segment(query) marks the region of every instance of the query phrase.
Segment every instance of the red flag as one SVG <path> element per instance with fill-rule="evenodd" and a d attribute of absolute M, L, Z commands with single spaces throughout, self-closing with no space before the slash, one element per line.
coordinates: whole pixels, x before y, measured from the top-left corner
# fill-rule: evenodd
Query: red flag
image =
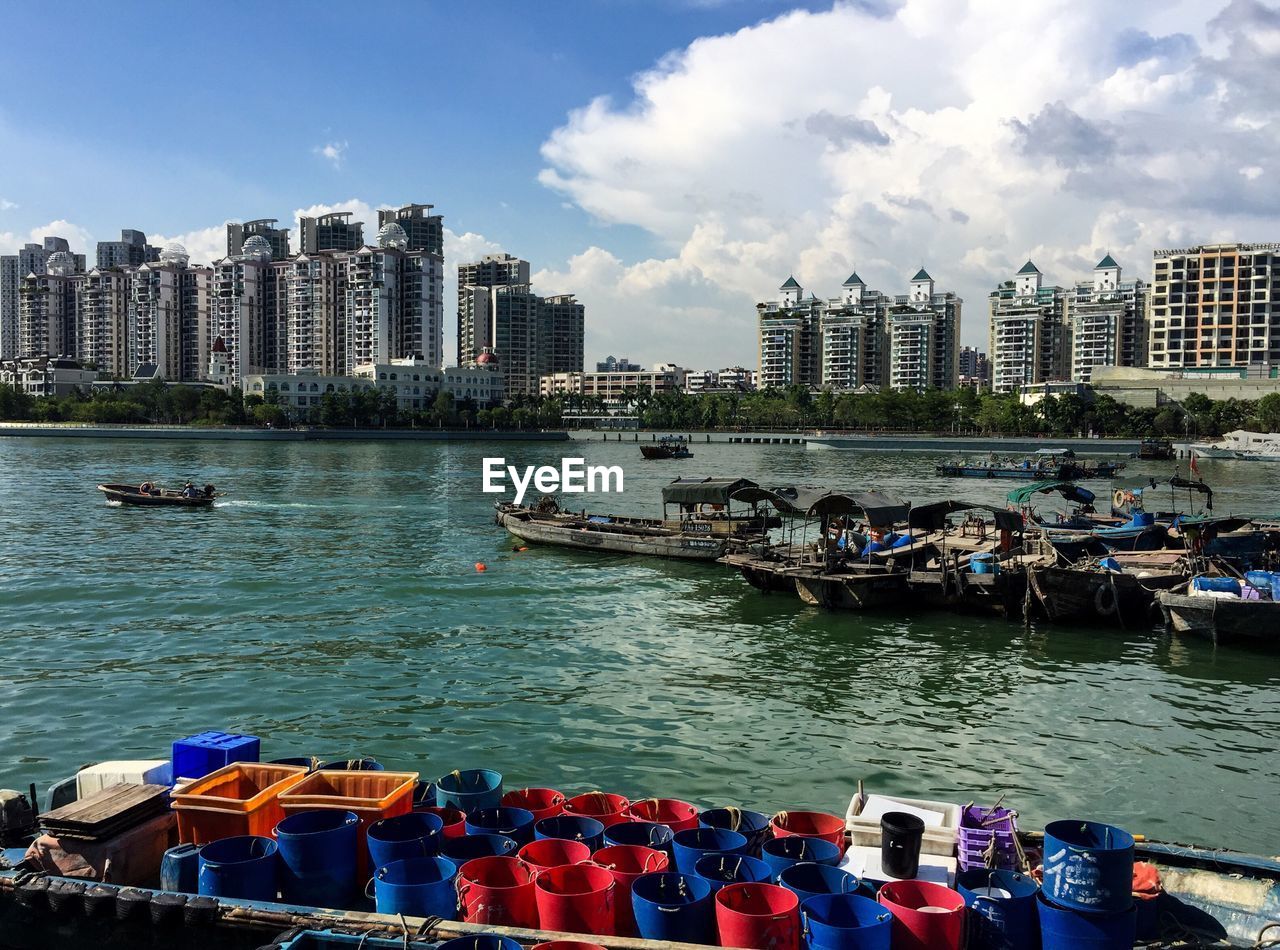
<path fill-rule="evenodd" d="M 1198 478 L 1200 474 L 1197 464 L 1196 454 L 1193 451 L 1190 456 L 1190 472 Z"/>

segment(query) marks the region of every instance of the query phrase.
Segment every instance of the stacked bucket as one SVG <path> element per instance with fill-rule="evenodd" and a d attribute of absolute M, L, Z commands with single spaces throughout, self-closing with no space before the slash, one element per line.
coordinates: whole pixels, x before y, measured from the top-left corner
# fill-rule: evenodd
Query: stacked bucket
<path fill-rule="evenodd" d="M 1135 842 L 1133 836 L 1120 828 L 1097 822 L 1074 820 L 1062 820 L 1047 824 L 1044 835 L 1043 880 L 1038 907 L 1043 949 L 1050 950 L 1084 947 L 1100 950 L 1126 950 L 1135 944 L 1137 929 L 1137 910 L 1133 896 Z"/>

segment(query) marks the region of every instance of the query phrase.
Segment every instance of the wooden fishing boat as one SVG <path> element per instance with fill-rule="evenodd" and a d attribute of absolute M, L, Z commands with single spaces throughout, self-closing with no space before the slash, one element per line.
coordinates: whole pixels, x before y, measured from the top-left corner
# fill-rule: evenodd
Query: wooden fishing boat
<path fill-rule="evenodd" d="M 96 488 L 104 494 L 108 502 L 145 507 L 165 507 L 206 508 L 212 506 L 217 495 L 212 485 L 205 486 L 197 495 L 190 497 L 184 495 L 182 491 L 155 487 L 143 492 L 143 486 L 116 484 L 99 484 Z"/>
<path fill-rule="evenodd" d="M 940 464 L 934 470 L 942 477 L 958 477 L 1024 480 L 1068 480 L 1110 478 L 1125 467 L 1123 462 L 1102 461 L 1092 465 L 1078 461 L 1073 450 L 1068 449 L 1045 449 L 1023 459 L 999 459 L 994 457 L 981 461 L 967 459 Z"/>
<path fill-rule="evenodd" d="M 1179 634 L 1197 636 L 1217 644 L 1248 642 L 1273 647 L 1280 646 L 1280 603 L 1270 600 L 1244 600 L 1238 597 L 1221 597 L 1190 593 L 1184 588 L 1159 592 L 1157 599 L 1167 631 Z"/>
<path fill-rule="evenodd" d="M 905 570 L 888 565 L 852 563 L 840 565 L 827 574 L 821 570 L 798 571 L 792 577 L 799 599 L 808 605 L 841 610 L 864 610 L 894 605 L 902 602 L 907 592 L 909 573 Z"/>
<path fill-rule="evenodd" d="M 649 445 L 641 445 L 641 453 L 644 458 L 654 460 L 691 458 L 692 454 L 688 447 L 687 439 L 682 436 L 671 435 L 663 437 L 653 444 Z"/>
<path fill-rule="evenodd" d="M 1149 628 L 1153 620 L 1152 608 L 1157 592 L 1185 583 L 1186 575 L 1181 554 L 1175 551 L 1154 553 L 1150 556 L 1117 554 L 1107 558 L 1070 565 L 1034 565 L 1028 567 L 1028 584 L 1039 611 L 1047 619 L 1054 622 L 1093 621 L 1133 628 Z M 1113 564 L 1119 569 L 1107 569 L 1102 562 Z"/>
<path fill-rule="evenodd" d="M 1145 461 L 1158 461 L 1171 460 L 1175 457 L 1172 440 L 1155 438 L 1149 438 L 1141 440 L 1137 454 L 1137 459 Z"/>
<path fill-rule="evenodd" d="M 532 507 L 498 502 L 494 520 L 515 537 L 528 543 L 545 544 L 578 549 L 702 561 L 717 560 L 733 547 L 746 547 L 754 541 L 761 541 L 770 526 L 778 522 L 755 507 L 736 512 L 731 509 L 731 496 L 736 490 L 756 486 L 747 479 L 718 478 L 679 478 L 663 488 L 663 519 L 652 519 L 563 511 L 554 498 L 544 498 Z M 667 517 L 669 507 L 675 506 L 677 517 Z"/>

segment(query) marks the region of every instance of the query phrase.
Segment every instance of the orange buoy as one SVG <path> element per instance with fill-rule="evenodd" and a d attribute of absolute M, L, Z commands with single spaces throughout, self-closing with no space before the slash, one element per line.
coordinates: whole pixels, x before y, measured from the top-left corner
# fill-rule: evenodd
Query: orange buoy
<path fill-rule="evenodd" d="M 482 562 L 475 562 L 475 568 L 476 572 L 484 572 L 487 570 L 487 566 Z"/>

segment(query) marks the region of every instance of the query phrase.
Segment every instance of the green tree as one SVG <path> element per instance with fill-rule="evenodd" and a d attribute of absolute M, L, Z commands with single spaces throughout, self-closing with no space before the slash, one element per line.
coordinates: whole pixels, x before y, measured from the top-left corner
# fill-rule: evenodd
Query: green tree
<path fill-rule="evenodd" d="M 1260 430 L 1267 432 L 1275 432 L 1280 431 L 1280 393 L 1269 393 L 1258 400 L 1255 406 L 1255 414 Z"/>

